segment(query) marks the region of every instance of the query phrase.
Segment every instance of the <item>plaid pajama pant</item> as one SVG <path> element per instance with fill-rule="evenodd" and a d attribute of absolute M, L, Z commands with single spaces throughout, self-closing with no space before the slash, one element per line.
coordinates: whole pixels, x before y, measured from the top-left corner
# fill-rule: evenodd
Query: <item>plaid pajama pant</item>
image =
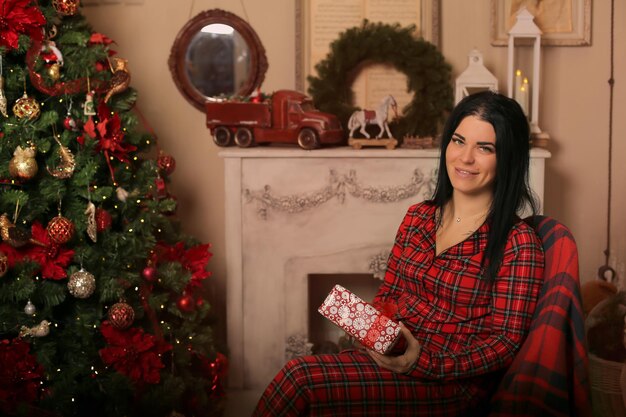
<path fill-rule="evenodd" d="M 483 379 L 447 381 L 427 381 L 392 372 L 378 366 L 364 351 L 350 350 L 337 354 L 329 354 L 300 357 L 289 361 L 268 386 L 256 407 L 252 417 L 271 416 L 331 416 L 335 417 L 354 416 L 421 416 L 436 417 L 473 416 L 482 415 L 484 410 L 478 411 L 482 404 L 487 404 L 491 389 L 485 385 L 493 386 L 499 379 L 493 377 L 493 384 Z M 482 395 L 476 395 L 478 385 L 479 389 Z"/>

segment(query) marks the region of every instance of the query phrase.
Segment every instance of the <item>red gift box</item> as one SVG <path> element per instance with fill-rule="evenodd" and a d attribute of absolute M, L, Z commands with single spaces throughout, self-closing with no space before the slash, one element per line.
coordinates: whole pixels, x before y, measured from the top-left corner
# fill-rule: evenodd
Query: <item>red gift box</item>
<path fill-rule="evenodd" d="M 371 305 L 340 285 L 335 285 L 334 287 L 318 310 L 322 315 L 354 337 L 364 346 L 382 354 L 387 354 L 399 338 L 400 330 L 399 324 L 382 314 Z"/>

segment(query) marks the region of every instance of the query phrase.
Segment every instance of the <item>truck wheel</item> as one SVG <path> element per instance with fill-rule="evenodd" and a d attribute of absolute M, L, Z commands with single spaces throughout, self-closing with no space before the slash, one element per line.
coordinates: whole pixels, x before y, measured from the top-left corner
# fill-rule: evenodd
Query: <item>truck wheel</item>
<path fill-rule="evenodd" d="M 226 147 L 232 145 L 232 133 L 227 127 L 219 126 L 214 129 L 213 135 L 213 139 L 216 145 L 222 147 Z"/>
<path fill-rule="evenodd" d="M 254 144 L 254 140 L 252 132 L 249 128 L 242 127 L 237 130 L 235 134 L 235 143 L 240 147 L 244 148 L 252 146 Z"/>
<path fill-rule="evenodd" d="M 297 138 L 298 142 L 298 145 L 302 148 L 306 150 L 310 150 L 315 149 L 320 147 L 318 136 L 315 130 L 308 128 L 303 128 L 299 133 Z"/>

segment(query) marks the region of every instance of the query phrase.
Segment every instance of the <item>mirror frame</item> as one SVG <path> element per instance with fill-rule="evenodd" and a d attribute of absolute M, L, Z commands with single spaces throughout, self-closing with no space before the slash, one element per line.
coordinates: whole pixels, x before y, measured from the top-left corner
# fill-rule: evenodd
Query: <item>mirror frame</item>
<path fill-rule="evenodd" d="M 250 50 L 250 73 L 248 79 L 241 88 L 232 95 L 248 96 L 256 89 L 260 87 L 265 77 L 268 65 L 264 47 L 256 33 L 248 23 L 236 15 L 220 9 L 211 9 L 202 12 L 187 22 L 179 32 L 173 44 L 168 62 L 172 77 L 177 87 L 187 101 L 201 111 L 205 112 L 205 103 L 211 99 L 202 94 L 194 87 L 186 73 L 185 62 L 185 56 L 192 39 L 204 26 L 215 23 L 220 23 L 230 25 L 240 34 L 247 44 Z"/>

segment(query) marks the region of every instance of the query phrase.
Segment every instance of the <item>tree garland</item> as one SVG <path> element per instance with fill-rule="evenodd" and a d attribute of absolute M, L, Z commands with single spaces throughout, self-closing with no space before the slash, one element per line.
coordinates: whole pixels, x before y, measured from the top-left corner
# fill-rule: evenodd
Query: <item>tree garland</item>
<path fill-rule="evenodd" d="M 359 109 L 353 105 L 354 97 L 352 85 L 358 74 L 365 66 L 377 63 L 389 64 L 407 76 L 407 90 L 414 93 L 412 100 L 403 110 L 403 116 L 391 123 L 391 130 L 398 139 L 407 136 L 434 136 L 438 131 L 448 112 L 452 109 L 453 93 L 451 82 L 451 67 L 434 45 L 421 38 L 417 39 L 413 36 L 415 26 L 402 27 L 398 24 L 391 25 L 364 20 L 362 26 L 351 28 L 342 33 L 330 46 L 331 50 L 325 59 L 321 61 L 315 66 L 318 76 L 308 76 L 309 86 L 308 92 L 319 110 L 337 115 L 345 127 L 352 112 Z"/>

